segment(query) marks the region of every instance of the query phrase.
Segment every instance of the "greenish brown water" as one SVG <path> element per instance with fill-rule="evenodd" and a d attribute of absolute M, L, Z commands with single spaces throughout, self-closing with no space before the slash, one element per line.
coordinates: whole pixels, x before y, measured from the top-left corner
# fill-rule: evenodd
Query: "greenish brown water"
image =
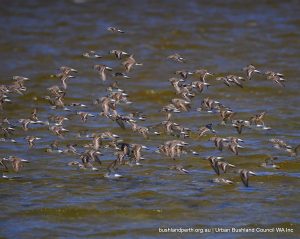
<path fill-rule="evenodd" d="M 225 1 L 50 1 L 31 1 L 3 1 L 0 7 L 0 40 L 1 84 L 9 84 L 13 75 L 23 75 L 32 79 L 25 85 L 29 88 L 24 95 L 14 94 L 11 98 L 14 103 L 5 105 L 0 118 L 7 117 L 19 127 L 13 137 L 18 143 L 0 142 L 0 157 L 15 155 L 30 160 L 19 174 L 20 178 L 12 180 L 0 179 L 1 212 L 0 217 L 0 238 L 114 238 L 199 237 L 197 233 L 159 233 L 158 228 L 232 228 L 271 228 L 281 227 L 294 229 L 294 233 L 208 233 L 203 235 L 208 238 L 298 238 L 300 233 L 299 180 L 300 161 L 274 149 L 268 140 L 273 137 L 279 137 L 295 147 L 300 141 L 299 84 L 300 4 L 296 1 Z M 185 175 L 168 169 L 174 162 L 154 152 L 159 144 L 175 138 L 166 135 L 151 137 L 147 140 L 129 129 L 123 130 L 114 123 L 102 117 L 90 118 L 85 125 L 74 112 L 52 111 L 42 98 L 47 94 L 46 88 L 59 83 L 51 76 L 62 65 L 68 65 L 78 70 L 77 77 L 70 81 L 65 103 L 80 102 L 89 105 L 88 111 L 95 114 L 100 113 L 100 107 L 92 105 L 93 99 L 103 96 L 111 78 L 104 85 L 92 69 L 95 63 L 106 64 L 118 71 L 120 62 L 109 55 L 97 60 L 81 58 L 81 53 L 92 49 L 104 55 L 113 49 L 120 49 L 134 54 L 138 62 L 142 62 L 144 66 L 134 68 L 130 73 L 131 79 L 119 80 L 120 86 L 125 89 L 134 105 L 117 107 L 122 114 L 135 110 L 143 111 L 148 119 L 141 125 L 150 126 L 165 119 L 158 111 L 176 96 L 168 80 L 176 70 L 205 68 L 219 76 L 226 74 L 241 74 L 241 68 L 251 63 L 263 71 L 270 70 L 283 73 L 287 78 L 286 88 L 281 88 L 258 75 L 251 81 L 247 81 L 243 89 L 235 87 L 229 88 L 211 78 L 211 87 L 193 99 L 192 111 L 175 115 L 174 120 L 196 132 L 197 128 L 212 122 L 219 136 L 237 136 L 233 128 L 219 125 L 220 119 L 218 115 L 196 111 L 204 97 L 211 97 L 238 112 L 238 118 L 246 119 L 262 111 L 267 111 L 265 122 L 273 130 L 263 131 L 246 129 L 241 137 L 245 142 L 239 156 L 234 156 L 228 151 L 218 152 L 207 137 L 186 139 L 193 149 L 199 152 L 199 156 L 186 155 L 177 161 L 192 173 Z M 89 133 L 110 130 L 129 143 L 141 142 L 149 147 L 149 151 L 142 152 L 145 158 L 142 167 L 120 166 L 119 171 L 124 177 L 116 180 L 104 178 L 105 168 L 115 157 L 111 151 L 103 151 L 101 158 L 103 165 L 98 172 L 67 167 L 67 163 L 79 158 L 65 154 L 47 154 L 44 149 L 57 138 L 63 148 L 69 141 L 83 146 L 89 140 L 76 138 L 76 133 L 84 129 Z M 211 155 L 224 156 L 227 161 L 241 168 L 251 169 L 259 175 L 250 179 L 250 187 L 245 189 L 237 175 L 229 174 L 223 176 L 233 181 L 234 185 L 221 185 L 210 182 L 216 177 L 208 162 L 202 159 Z M 38 107 L 38 115 L 43 120 L 58 112 L 72 118 L 63 125 L 71 131 L 64 139 L 59 139 L 42 126 L 31 126 L 27 133 L 20 128 L 17 120 L 28 116 L 34 107 Z M 264 169 L 259 166 L 269 154 L 279 157 L 278 163 L 280 170 Z M 166 60 L 167 56 L 177 52 L 187 59 L 187 64 L 179 64 Z M 25 139 L 25 135 L 34 135 L 42 138 L 33 149 L 29 149 Z M 126 31 L 123 35 L 112 34 L 105 29 L 110 26 L 117 26 Z M 38 101 L 31 100 L 36 96 Z"/>

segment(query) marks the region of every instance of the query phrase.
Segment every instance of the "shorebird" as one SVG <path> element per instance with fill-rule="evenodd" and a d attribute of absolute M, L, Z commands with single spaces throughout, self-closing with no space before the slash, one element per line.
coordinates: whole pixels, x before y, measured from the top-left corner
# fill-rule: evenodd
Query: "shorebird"
<path fill-rule="evenodd" d="M 198 129 L 199 133 L 200 138 L 201 137 L 206 135 L 205 134 L 208 132 L 215 133 L 217 132 L 212 128 L 212 123 L 208 124 L 205 126 Z"/>
<path fill-rule="evenodd" d="M 26 139 L 29 145 L 29 148 L 33 148 L 34 144 L 35 146 L 35 141 L 38 140 L 42 139 L 41 138 L 33 136 L 28 136 L 24 139 Z"/>
<path fill-rule="evenodd" d="M 213 179 L 212 181 L 213 183 L 226 184 L 233 184 L 234 182 L 230 180 L 222 178 L 218 178 L 220 177 Z"/>
<path fill-rule="evenodd" d="M 123 78 L 128 79 L 132 78 L 130 77 L 124 73 L 122 72 L 116 72 L 111 75 L 114 77 L 118 77 L 121 78 L 119 77 Z"/>
<path fill-rule="evenodd" d="M 13 76 L 12 79 L 20 84 L 21 84 L 22 87 L 24 82 L 29 80 L 29 78 L 22 76 Z"/>
<path fill-rule="evenodd" d="M 221 157 L 210 156 L 210 157 L 207 158 L 207 159 L 210 163 L 211 166 L 217 175 L 220 175 L 220 172 L 218 164 L 219 160 L 223 158 Z"/>
<path fill-rule="evenodd" d="M 182 82 L 184 82 L 184 80 L 182 79 L 180 79 L 173 77 L 169 79 L 170 84 L 171 83 L 175 90 L 178 95 L 181 91 L 182 87 Z"/>
<path fill-rule="evenodd" d="M 257 175 L 253 172 L 245 169 L 241 169 L 237 172 L 239 172 L 241 180 L 242 180 L 243 184 L 247 187 L 249 186 L 249 176 L 253 176 Z"/>
<path fill-rule="evenodd" d="M 224 108 L 220 110 L 220 115 L 222 119 L 221 125 L 226 125 L 227 122 L 231 120 L 233 119 L 231 118 L 235 115 L 235 111 L 234 113 L 231 109 L 225 108 Z"/>
<path fill-rule="evenodd" d="M 17 94 L 23 95 L 23 91 L 24 92 L 28 89 L 23 85 L 23 81 L 16 81 L 10 85 L 7 86 L 8 92 L 6 93 L 14 92 L 19 93 Z"/>
<path fill-rule="evenodd" d="M 176 170 L 180 172 L 185 174 L 189 174 L 190 172 L 188 170 L 184 169 L 182 165 L 173 165 L 175 166 L 171 166 L 170 169 L 172 170 Z"/>
<path fill-rule="evenodd" d="M 31 113 L 30 120 L 34 121 L 38 121 L 37 112 L 37 108 L 34 108 L 32 112 Z"/>
<path fill-rule="evenodd" d="M 49 129 L 51 131 L 56 135 L 62 138 L 63 138 L 63 133 L 68 132 L 70 131 L 64 128 L 60 125 L 53 125 L 55 126 L 50 126 Z"/>
<path fill-rule="evenodd" d="M 210 84 L 205 82 L 199 81 L 193 81 L 191 84 L 193 88 L 195 88 L 199 93 L 203 93 L 202 92 L 204 89 L 206 85 L 206 87 L 210 86 Z"/>
<path fill-rule="evenodd" d="M 224 84 L 229 87 L 231 86 L 231 83 L 227 77 L 217 77 L 216 80 L 219 81 L 223 81 Z"/>
<path fill-rule="evenodd" d="M 82 56 L 88 58 L 101 58 L 103 57 L 94 51 L 92 50 L 89 51 L 84 53 L 83 52 Z"/>
<path fill-rule="evenodd" d="M 177 98 L 175 98 L 171 100 L 172 104 L 179 110 L 185 111 L 189 111 L 191 108 L 191 102 L 188 101 L 183 99 Z"/>
<path fill-rule="evenodd" d="M 26 83 L 24 82 L 29 80 L 29 78 L 21 76 L 14 76 L 11 78 L 15 81 L 10 85 L 8 85 L 7 90 L 9 90 L 5 93 L 13 92 L 17 92 L 18 94 L 23 95 L 23 93 L 22 92 L 27 90 L 27 88 L 23 85 Z"/>
<path fill-rule="evenodd" d="M 51 147 L 46 148 L 46 149 L 45 151 L 49 153 L 63 153 L 63 150 L 59 149 L 58 145 L 58 141 L 56 141 L 52 142 L 49 146 Z"/>
<path fill-rule="evenodd" d="M 7 118 L 4 118 L 0 123 L 0 132 L 4 135 L 2 136 L 6 138 L 12 135 L 15 130 L 15 126 L 10 123 Z"/>
<path fill-rule="evenodd" d="M 64 116 L 52 116 L 48 118 L 50 119 L 48 120 L 54 121 L 56 126 L 62 125 L 64 121 L 68 121 L 70 119 Z"/>
<path fill-rule="evenodd" d="M 65 110 L 65 105 L 64 101 L 65 93 L 63 93 L 59 96 L 54 98 L 52 98 L 49 96 L 45 96 L 44 98 L 49 101 L 50 105 L 52 105 L 51 109 L 52 107 L 53 109 L 60 108 L 64 108 Z"/>
<path fill-rule="evenodd" d="M 212 112 L 212 110 L 219 108 L 222 106 L 220 102 L 214 100 L 208 97 L 207 97 L 202 100 L 200 108 L 196 109 L 199 111 L 207 110 L 208 112 Z"/>
<path fill-rule="evenodd" d="M 221 169 L 222 169 L 223 172 L 226 173 L 228 167 L 231 168 L 236 168 L 236 166 L 232 164 L 222 161 L 217 161 L 217 166 Z"/>
<path fill-rule="evenodd" d="M 141 155 L 141 150 L 144 149 L 149 149 L 145 146 L 140 144 L 131 144 L 129 150 L 130 148 L 130 155 L 131 159 L 133 159 L 135 161 L 136 165 L 140 165 L 139 161 L 140 162 L 143 158 Z"/>
<path fill-rule="evenodd" d="M 267 75 L 267 80 L 271 80 L 276 83 L 283 87 L 285 87 L 284 81 L 285 82 L 286 80 L 284 79 L 284 75 L 280 73 L 277 73 L 272 71 L 268 71 L 266 72 L 265 73 L 266 77 Z"/>
<path fill-rule="evenodd" d="M 133 103 L 129 101 L 127 97 L 128 97 L 128 94 L 127 94 L 123 92 L 110 92 L 108 96 L 106 97 L 108 97 L 116 102 L 116 104 L 118 104 L 122 102 L 123 103 L 129 104 Z"/>
<path fill-rule="evenodd" d="M 131 128 L 133 132 L 136 132 L 142 135 L 146 139 L 148 139 L 150 134 L 158 135 L 161 134 L 155 131 L 152 133 L 148 127 L 137 125 L 136 123 L 132 122 L 130 122 Z"/>
<path fill-rule="evenodd" d="M 167 58 L 180 63 L 184 63 L 187 61 L 177 53 L 176 53 L 174 54 L 173 54 L 167 57 Z"/>
<path fill-rule="evenodd" d="M 112 50 L 108 53 L 113 54 L 115 55 L 117 59 L 120 59 L 124 56 L 129 56 L 129 54 L 128 53 L 121 50 Z"/>
<path fill-rule="evenodd" d="M 125 129 L 126 128 L 125 123 L 131 123 L 129 122 L 136 123 L 134 122 L 136 121 L 131 118 L 133 117 L 120 115 L 117 113 L 115 114 L 110 114 L 106 115 L 106 117 L 113 121 L 114 121 L 123 129 Z"/>
<path fill-rule="evenodd" d="M 273 143 L 273 147 L 277 149 L 282 150 L 288 153 L 289 153 L 290 157 L 295 157 L 299 155 L 300 149 L 300 144 L 295 147 L 293 147 L 282 140 L 274 138 L 268 140 Z"/>
<path fill-rule="evenodd" d="M 89 149 L 87 150 L 82 154 L 81 155 L 82 162 L 86 162 L 83 164 L 96 162 L 101 165 L 102 163 L 99 157 L 100 156 L 103 154 L 99 151 L 94 149 Z"/>
<path fill-rule="evenodd" d="M 95 66 L 94 64 L 94 71 L 95 69 L 98 73 L 102 80 L 102 81 L 106 81 L 106 71 L 112 71 L 112 68 L 109 67 L 105 65 L 96 64 Z"/>
<path fill-rule="evenodd" d="M 86 169 L 85 166 L 77 161 L 72 161 L 70 162 L 66 165 L 71 166 L 76 166 L 80 169 Z"/>
<path fill-rule="evenodd" d="M 3 158 L 1 164 L 1 165 L 5 165 L 6 170 L 8 169 L 5 163 L 6 162 L 10 162 L 14 171 L 17 172 L 19 172 L 23 166 L 23 163 L 29 163 L 29 161 L 15 156 L 9 156 L 9 158 Z"/>
<path fill-rule="evenodd" d="M 238 155 L 239 152 L 238 151 L 239 148 L 244 148 L 243 146 L 239 145 L 240 144 L 233 142 L 231 142 L 227 144 L 228 149 L 236 155 Z"/>
<path fill-rule="evenodd" d="M 279 159 L 277 157 L 269 156 L 267 156 L 269 157 L 265 159 L 265 162 L 260 165 L 261 167 L 268 168 L 279 169 L 280 167 L 278 165 L 274 164 L 274 160 L 275 160 Z"/>
<path fill-rule="evenodd" d="M 77 144 L 67 144 L 66 147 L 67 147 L 64 151 L 63 149 L 63 153 L 77 155 L 77 156 L 81 154 L 79 153 L 78 153 L 76 148 Z"/>
<path fill-rule="evenodd" d="M 116 27 L 108 27 L 107 30 L 114 33 L 126 33 L 124 31 L 119 29 Z"/>
<path fill-rule="evenodd" d="M 59 73 L 55 75 L 55 76 L 61 80 L 63 86 L 62 87 L 65 91 L 67 88 L 67 80 L 73 78 L 75 78 L 75 76 L 69 74 L 63 73 Z"/>
<path fill-rule="evenodd" d="M 3 93 L 0 93 L 0 110 L 3 110 L 3 105 L 6 103 L 11 103 L 11 101 L 8 97 L 8 96 Z"/>
<path fill-rule="evenodd" d="M 108 97 L 102 97 L 100 100 L 103 114 L 106 116 L 110 114 L 109 113 L 111 110 L 113 115 L 117 115 L 116 107 L 116 103 L 115 100 L 112 99 Z"/>
<path fill-rule="evenodd" d="M 124 92 L 124 90 L 120 88 L 118 83 L 119 82 L 115 81 L 114 82 L 110 84 L 108 88 L 106 90 L 110 92 L 116 91 L 119 92 Z"/>
<path fill-rule="evenodd" d="M 135 59 L 134 60 L 133 55 L 130 55 L 126 60 L 122 62 L 123 67 L 124 66 L 127 73 L 131 71 L 129 70 L 131 70 L 133 66 L 140 66 L 144 64 L 140 63 L 137 63 Z"/>
<path fill-rule="evenodd" d="M 259 125 L 265 126 L 263 125 L 265 125 L 263 119 L 266 113 L 267 112 L 262 112 L 258 114 L 257 114 L 249 119 L 250 123 L 250 124 L 254 124 L 258 126 Z"/>
<path fill-rule="evenodd" d="M 28 131 L 28 128 L 29 124 L 36 124 L 41 122 L 32 121 L 31 119 L 20 119 L 19 122 L 20 123 L 22 124 L 22 127 L 24 131 Z"/>
<path fill-rule="evenodd" d="M 233 120 L 232 122 L 232 126 L 237 129 L 238 134 L 241 134 L 244 127 L 248 127 L 250 126 L 250 122 L 249 121 L 241 120 Z"/>
<path fill-rule="evenodd" d="M 236 137 L 231 136 L 226 138 L 226 139 L 228 139 L 226 140 L 232 143 L 237 144 L 241 142 L 245 142 L 241 139 Z"/>
<path fill-rule="evenodd" d="M 185 79 L 189 76 L 187 75 L 191 75 L 194 73 L 189 71 L 183 70 L 179 70 L 177 71 L 176 71 L 173 73 L 180 76 L 184 79 Z"/>
<path fill-rule="evenodd" d="M 79 111 L 78 113 L 77 111 L 77 116 L 78 114 L 81 118 L 82 122 L 86 123 L 87 122 L 87 118 L 90 117 L 94 117 L 96 116 L 92 114 L 87 112 Z"/>
<path fill-rule="evenodd" d="M 53 97 L 60 97 L 60 96 L 65 94 L 65 90 L 61 89 L 58 85 L 53 85 L 55 86 L 52 86 L 48 88 L 47 89 Z"/>
<path fill-rule="evenodd" d="M 214 142 L 215 146 L 218 150 L 222 151 L 225 143 L 226 141 L 227 143 L 228 139 L 220 137 L 211 137 L 209 140 Z"/>
<path fill-rule="evenodd" d="M 242 88 L 243 88 L 243 86 L 240 82 L 240 80 L 245 81 L 245 79 L 243 77 L 234 75 L 229 75 L 225 77 L 228 79 L 226 80 L 230 83 L 228 84 L 232 83 Z"/>
<path fill-rule="evenodd" d="M 169 141 L 166 141 L 162 146 L 161 144 L 156 152 L 165 154 L 168 158 L 169 157 L 174 160 L 177 158 L 175 157 L 180 157 L 183 152 L 184 152 L 184 148 L 187 144 L 186 142 L 179 140 L 173 140 Z"/>
<path fill-rule="evenodd" d="M 97 168 L 93 166 L 92 162 L 94 162 L 93 159 L 88 151 L 86 151 L 80 155 L 80 158 L 85 169 L 86 168 L 90 168 L 94 171 L 98 171 L 98 169 Z"/>
<path fill-rule="evenodd" d="M 79 72 L 75 69 L 68 66 L 61 66 L 59 69 L 63 74 L 68 75 L 72 73 L 72 72 L 76 73 Z"/>
<path fill-rule="evenodd" d="M 205 69 L 199 69 L 195 71 L 194 74 L 199 76 L 199 80 L 204 83 L 206 83 L 206 77 L 209 76 L 213 76 L 213 74 L 209 72 Z"/>
<path fill-rule="evenodd" d="M 261 73 L 260 71 L 256 70 L 255 66 L 251 64 L 249 64 L 249 65 L 243 68 L 242 67 L 242 71 L 244 71 L 246 73 L 248 81 L 249 80 L 251 80 L 254 73 Z"/>
<path fill-rule="evenodd" d="M 167 121 L 171 119 L 172 115 L 172 113 L 180 113 L 180 110 L 173 104 L 169 104 L 165 106 L 159 111 L 167 113 L 167 119 L 166 119 Z"/>

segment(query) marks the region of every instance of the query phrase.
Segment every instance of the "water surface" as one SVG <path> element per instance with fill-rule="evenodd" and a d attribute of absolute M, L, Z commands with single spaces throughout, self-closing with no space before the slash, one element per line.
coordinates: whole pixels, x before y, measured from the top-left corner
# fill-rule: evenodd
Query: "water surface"
<path fill-rule="evenodd" d="M 27 83 L 28 91 L 23 95 L 12 95 L 13 103 L 4 107 L 1 117 L 7 117 L 18 125 L 17 120 L 28 116 L 33 108 L 37 107 L 40 118 L 45 120 L 58 112 L 69 116 L 72 120 L 64 124 L 70 131 L 63 140 L 49 133 L 46 127 L 34 126 L 26 133 L 19 128 L 13 136 L 18 143 L 0 142 L 0 157 L 15 155 L 31 161 L 19 174 L 21 178 L 13 180 L 0 179 L 1 205 L 1 223 L 0 236 L 4 238 L 114 238 L 197 237 L 196 233 L 176 234 L 159 233 L 158 228 L 232 228 L 266 228 L 281 227 L 294 229 L 294 233 L 285 234 L 271 233 L 233 233 L 204 234 L 208 238 L 296 238 L 300 231 L 299 184 L 300 161 L 273 149 L 268 140 L 273 137 L 279 137 L 295 147 L 300 141 L 299 84 L 300 6 L 297 1 L 209 1 L 29 1 L 3 1 L 0 7 L 0 69 L 1 84 L 10 84 L 12 75 L 23 75 L 32 79 Z M 53 111 L 42 98 L 47 94 L 46 88 L 58 83 L 51 75 L 57 72 L 58 66 L 67 65 L 75 68 L 80 72 L 71 80 L 66 99 L 66 103 L 79 102 L 89 105 L 88 111 L 97 114 L 101 108 L 92 105 L 93 99 L 106 95 L 105 89 L 112 79 L 103 84 L 92 68 L 95 63 L 106 64 L 121 71 L 120 62 L 108 55 L 99 60 L 85 59 L 80 56 L 84 51 L 95 50 L 105 56 L 111 49 L 120 49 L 134 54 L 137 61 L 144 63 L 142 67 L 135 67 L 129 80 L 119 80 L 121 87 L 125 88 L 134 104 L 117 108 L 124 113 L 134 110 L 144 111 L 148 118 L 142 125 L 149 126 L 162 121 L 165 116 L 157 111 L 176 96 L 168 81 L 176 70 L 206 68 L 217 76 L 227 74 L 242 74 L 241 68 L 251 63 L 263 71 L 270 70 L 283 73 L 287 80 L 286 88 L 282 88 L 258 75 L 254 80 L 246 82 L 243 89 L 235 87 L 229 88 L 211 78 L 212 87 L 193 99 L 192 111 L 175 115 L 174 120 L 195 131 L 199 127 L 212 122 L 220 136 L 233 136 L 238 135 L 233 128 L 219 126 L 220 118 L 216 115 L 196 111 L 204 97 L 212 97 L 237 112 L 239 117 L 244 119 L 263 111 L 267 112 L 265 123 L 273 129 L 269 131 L 247 130 L 241 136 L 245 142 L 239 156 L 234 156 L 228 151 L 218 152 L 207 139 L 187 139 L 199 156 L 186 155 L 178 161 L 192 172 L 188 176 L 168 169 L 174 162 L 154 152 L 157 146 L 167 140 L 175 139 L 169 136 L 150 137 L 149 141 L 127 129 L 122 131 L 118 125 L 99 116 L 83 124 L 73 112 Z M 117 180 L 109 180 L 103 177 L 106 167 L 115 157 L 111 151 L 104 151 L 103 165 L 99 172 L 83 171 L 67 166 L 68 162 L 79 159 L 71 155 L 46 154 L 45 149 L 53 140 L 59 139 L 61 147 L 70 142 L 85 144 L 88 140 L 75 138 L 76 133 L 84 129 L 89 133 L 110 130 L 130 143 L 141 142 L 151 148 L 144 155 L 143 167 L 122 167 L 118 170 L 125 177 Z M 211 155 L 221 155 L 232 164 L 255 171 L 259 176 L 251 178 L 249 189 L 243 186 L 237 175 L 229 174 L 224 177 L 234 181 L 234 185 L 218 185 L 211 182 L 216 176 L 204 158 Z M 265 169 L 259 166 L 269 154 L 278 156 L 279 170 Z M 34 149 L 29 149 L 24 139 L 25 135 L 35 135 L 43 138 Z M 176 51 L 188 60 L 185 65 L 169 61 L 165 58 Z M 121 35 L 112 34 L 105 29 L 110 26 L 118 26 L 127 32 Z"/>

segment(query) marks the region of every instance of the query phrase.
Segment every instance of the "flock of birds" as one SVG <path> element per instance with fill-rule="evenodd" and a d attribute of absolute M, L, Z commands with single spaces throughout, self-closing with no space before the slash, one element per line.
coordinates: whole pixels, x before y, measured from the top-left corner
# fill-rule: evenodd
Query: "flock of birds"
<path fill-rule="evenodd" d="M 173 73 L 177 76 L 168 79 L 174 89 L 176 96 L 166 105 L 161 108 L 160 112 L 164 115 L 165 119 L 157 124 L 144 127 L 140 122 L 147 121 L 147 116 L 142 112 L 131 112 L 125 115 L 119 113 L 118 106 L 124 104 L 131 105 L 125 90 L 120 88 L 117 81 L 110 82 L 106 90 L 107 96 L 93 100 L 93 104 L 101 107 L 100 117 L 105 117 L 116 123 L 124 130 L 130 129 L 133 133 L 140 134 L 145 140 L 145 145 L 150 137 L 159 137 L 164 134 L 174 138 L 159 145 L 155 151 L 175 163 L 184 154 L 198 155 L 184 139 L 189 137 L 198 139 L 208 137 L 218 151 L 228 150 L 237 156 L 242 146 L 243 140 L 236 136 L 222 137 L 218 136 L 211 123 L 199 128 L 196 132 L 173 121 L 173 115 L 182 112 L 192 111 L 191 105 L 193 98 L 210 88 L 212 80 L 222 81 L 226 87 L 243 87 L 244 82 L 251 81 L 257 73 L 264 76 L 267 80 L 272 81 L 282 87 L 285 87 L 285 79 L 283 74 L 271 71 L 262 72 L 258 70 L 251 64 L 242 69 L 244 76 L 230 75 L 215 78 L 213 74 L 204 69 L 200 69 L 193 71 L 179 70 Z M 23 130 L 28 135 L 24 138 L 28 143 L 28 148 L 34 148 L 36 142 L 42 138 L 28 134 L 31 125 L 37 125 L 48 128 L 51 133 L 63 140 L 65 135 L 70 131 L 64 127 L 64 122 L 70 120 L 71 116 L 79 117 L 84 125 L 90 117 L 96 117 L 96 115 L 89 112 L 87 105 L 79 103 L 65 104 L 65 98 L 68 94 L 68 82 L 77 75 L 77 70 L 67 66 L 61 66 L 58 73 L 50 76 L 61 81 L 61 85 L 57 85 L 47 88 L 49 96 L 44 97 L 56 114 L 51 116 L 46 120 L 40 120 L 38 107 L 34 108 L 31 114 L 13 123 L 5 115 L 6 104 L 14 102 L 10 99 L 16 93 L 22 95 L 28 90 L 25 85 L 29 78 L 21 76 L 13 76 L 11 85 L 0 85 L 0 108 L 3 116 L 0 122 L 1 141 L 17 142 L 13 138 L 14 132 Z M 61 148 L 57 139 L 46 148 L 46 153 L 73 154 L 78 160 L 69 162 L 68 165 L 84 169 L 97 170 L 102 163 L 101 158 L 105 150 L 111 150 L 116 157 L 106 168 L 105 177 L 114 178 L 122 177 L 117 170 L 123 165 L 141 165 L 143 150 L 151 150 L 146 146 L 139 143 L 127 143 L 118 136 L 109 131 L 100 133 L 96 132 L 89 134 L 82 135 L 78 132 L 78 137 L 89 140 L 86 145 L 68 144 Z M 219 116 L 221 125 L 235 128 L 238 135 L 242 134 L 244 128 L 258 128 L 264 130 L 271 130 L 264 123 L 265 112 L 261 112 L 254 115 L 249 119 L 237 119 L 238 114 L 229 107 L 209 97 L 205 97 L 197 111 L 201 112 L 205 111 Z M 137 66 L 144 65 L 137 62 L 133 55 L 121 50 L 111 50 L 108 54 L 113 55 L 120 61 L 124 71 L 117 72 L 107 65 L 101 64 L 94 65 L 94 70 L 104 82 L 114 77 L 129 79 L 129 73 Z M 217 175 L 230 172 L 239 174 L 242 182 L 247 188 L 249 185 L 249 177 L 257 174 L 250 170 L 244 169 L 225 161 L 223 157 L 211 156 L 205 159 Z M 6 173 L 12 171 L 18 172 L 28 160 L 13 155 L 0 159 L 0 164 L 3 178 L 10 178 Z M 287 153 L 292 157 L 296 157 L 299 153 L 300 145 L 293 147 L 279 139 L 274 138 L 270 140 L 274 147 Z M 274 162 L 277 158 L 270 155 L 261 166 L 275 169 L 279 168 Z M 187 61 L 177 53 L 166 57 L 169 60 L 183 65 Z M 94 51 L 89 51 L 82 54 L 83 58 L 102 59 L 101 55 Z M 181 165 L 177 163 L 169 168 L 185 174 L 191 173 Z M 228 184 L 232 185 L 233 181 L 218 176 L 213 182 Z M 107 30 L 115 34 L 124 34 L 125 32 L 115 27 L 109 27 Z M 62 114 L 63 110 L 71 112 L 69 116 Z M 187 81 L 192 77 L 192 82 Z"/>

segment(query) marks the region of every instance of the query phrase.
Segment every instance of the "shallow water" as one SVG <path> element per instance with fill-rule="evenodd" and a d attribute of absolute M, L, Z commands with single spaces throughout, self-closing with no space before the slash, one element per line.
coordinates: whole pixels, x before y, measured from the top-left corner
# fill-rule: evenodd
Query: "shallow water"
<path fill-rule="evenodd" d="M 62 238 L 114 238 L 197 237 L 198 233 L 159 233 L 157 229 L 170 227 L 177 228 L 271 228 L 281 227 L 294 229 L 294 233 L 206 233 L 206 238 L 296 238 L 300 231 L 299 189 L 300 161 L 272 148 L 268 140 L 273 137 L 279 137 L 295 147 L 298 143 L 300 134 L 299 91 L 300 20 L 299 16 L 300 4 L 296 1 L 262 1 L 258 4 L 251 1 L 189 1 L 185 3 L 181 1 L 73 1 L 3 1 L 0 7 L 0 69 L 1 84 L 9 84 L 12 75 L 23 75 L 32 79 L 25 85 L 29 88 L 24 95 L 12 95 L 13 103 L 5 105 L 0 117 L 7 117 L 18 126 L 17 119 L 29 116 L 33 107 L 37 106 L 39 117 L 44 120 L 58 112 L 73 119 L 64 124 L 70 131 L 63 140 L 53 135 L 43 126 L 30 126 L 28 133 L 19 128 L 13 137 L 18 143 L 0 142 L 0 157 L 15 155 L 29 160 L 16 179 L 12 180 L 0 179 L 1 205 L 0 238 Z M 100 108 L 91 104 L 93 99 L 106 95 L 105 89 L 112 79 L 105 83 L 101 82 L 92 68 L 95 63 L 106 64 L 118 71 L 120 62 L 109 55 L 97 60 L 81 58 L 81 53 L 92 49 L 106 56 L 110 49 L 120 49 L 134 54 L 137 61 L 143 63 L 142 67 L 136 66 L 130 74 L 131 79 L 119 80 L 120 86 L 125 89 L 134 105 L 117 107 L 123 114 L 132 110 L 141 110 L 149 117 L 142 125 L 149 126 L 162 121 L 165 116 L 158 111 L 174 97 L 175 93 L 168 81 L 175 70 L 205 68 L 219 76 L 226 74 L 241 74 L 241 68 L 251 63 L 263 71 L 270 70 L 283 73 L 287 80 L 286 88 L 282 88 L 260 76 L 246 82 L 244 88 L 228 87 L 210 77 L 212 86 L 193 99 L 192 112 L 176 114 L 173 119 L 196 132 L 197 128 L 211 122 L 220 136 L 237 136 L 233 128 L 219 126 L 220 119 L 218 115 L 196 111 L 204 97 L 211 97 L 232 108 L 240 118 L 246 119 L 262 111 L 267 111 L 265 122 L 273 130 L 265 131 L 246 129 L 241 136 L 245 142 L 239 156 L 233 156 L 229 151 L 219 152 L 206 140 L 210 137 L 185 139 L 201 155 L 197 156 L 186 155 L 177 161 L 192 172 L 187 176 L 168 169 L 174 162 L 154 152 L 159 144 L 174 138 L 170 136 L 154 136 L 147 140 L 127 129 L 122 131 L 116 124 L 98 116 L 83 124 L 74 113 L 51 110 L 42 97 L 47 94 L 46 88 L 58 83 L 51 75 L 62 65 L 68 65 L 79 71 L 76 78 L 70 80 L 66 103 L 79 102 L 89 105 L 88 111 L 96 114 L 100 112 Z M 145 159 L 141 167 L 120 167 L 118 172 L 125 177 L 116 180 L 104 178 L 106 165 L 115 157 L 111 151 L 105 151 L 101 158 L 103 165 L 99 172 L 83 171 L 67 166 L 68 162 L 79 159 L 71 155 L 47 154 L 44 149 L 54 140 L 59 139 L 61 147 L 72 141 L 81 145 L 87 143 L 88 139 L 77 139 L 75 134 L 84 129 L 89 133 L 110 130 L 129 143 L 142 142 L 151 149 L 143 152 Z M 243 186 L 238 176 L 229 173 L 223 177 L 235 181 L 233 185 L 220 185 L 210 182 L 216 177 L 208 162 L 202 159 L 211 155 L 221 155 L 232 164 L 255 171 L 259 176 L 251 177 L 249 189 Z M 279 170 L 263 169 L 260 165 L 269 154 L 278 156 Z M 186 65 L 168 61 L 165 57 L 177 52 L 187 59 Z M 28 149 L 25 135 L 35 135 L 42 138 L 33 149 Z M 110 33 L 105 29 L 109 26 L 118 26 L 127 32 L 121 35 Z M 9 172 L 10 177 L 17 175 Z"/>

